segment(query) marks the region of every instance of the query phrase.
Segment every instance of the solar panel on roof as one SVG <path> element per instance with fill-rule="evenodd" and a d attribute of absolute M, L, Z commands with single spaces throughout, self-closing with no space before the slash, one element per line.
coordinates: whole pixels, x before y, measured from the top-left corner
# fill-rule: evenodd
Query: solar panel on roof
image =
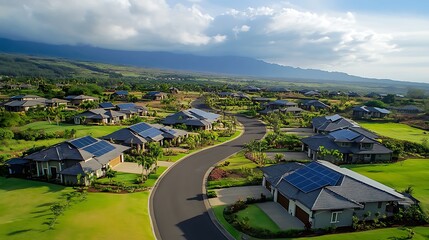
<path fill-rule="evenodd" d="M 101 156 L 115 149 L 115 147 L 108 143 L 104 141 L 100 141 L 96 143 L 88 146 L 82 149 L 84 150 L 91 153 L 95 156 Z"/>
<path fill-rule="evenodd" d="M 90 136 L 86 136 L 81 138 L 75 139 L 70 141 L 70 145 L 71 144 L 77 148 L 82 148 L 89 145 L 94 143 L 98 140 Z"/>
<path fill-rule="evenodd" d="M 327 118 L 327 119 L 332 121 L 333 122 L 334 122 L 342 118 L 340 115 L 336 114 L 334 115 L 325 117 Z"/>
<path fill-rule="evenodd" d="M 317 163 L 313 162 L 300 169 L 289 175 L 284 178 L 288 182 L 299 189 L 303 192 L 307 193 L 328 185 L 331 186 L 336 185 L 340 178 L 341 178 L 341 174 L 336 172 Z"/>
<path fill-rule="evenodd" d="M 150 126 L 146 123 L 140 123 L 133 125 L 129 127 L 132 130 L 137 133 L 140 133 L 145 131 L 146 130 L 151 128 L 151 126 Z"/>
<path fill-rule="evenodd" d="M 355 132 L 348 129 L 342 129 L 344 130 L 340 130 L 333 132 L 331 132 L 330 135 L 334 137 L 336 139 L 343 139 L 352 140 L 359 136 L 360 134 Z"/>

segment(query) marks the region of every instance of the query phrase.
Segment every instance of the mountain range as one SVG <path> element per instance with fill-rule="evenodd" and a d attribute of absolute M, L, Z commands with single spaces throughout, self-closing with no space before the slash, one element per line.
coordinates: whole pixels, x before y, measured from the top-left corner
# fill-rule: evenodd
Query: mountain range
<path fill-rule="evenodd" d="M 0 38 L 0 52 L 7 53 L 15 53 L 39 56 L 44 56 L 57 57 L 85 61 L 91 61 L 112 64 L 116 64 L 140 67 L 198 72 L 216 74 L 223 74 L 241 76 L 275 78 L 282 80 L 293 79 L 299 81 L 336 82 L 346 82 L 387 84 L 404 85 L 416 87 L 421 86 L 428 89 L 429 85 L 422 83 L 415 83 L 396 81 L 385 79 L 374 79 L 355 76 L 339 72 L 331 72 L 319 70 L 297 68 L 264 62 L 264 61 L 246 57 L 234 56 L 200 56 L 189 54 L 183 54 L 167 52 L 131 51 L 106 49 L 89 46 L 56 45 L 24 41 L 19 41 L 2 38 Z"/>

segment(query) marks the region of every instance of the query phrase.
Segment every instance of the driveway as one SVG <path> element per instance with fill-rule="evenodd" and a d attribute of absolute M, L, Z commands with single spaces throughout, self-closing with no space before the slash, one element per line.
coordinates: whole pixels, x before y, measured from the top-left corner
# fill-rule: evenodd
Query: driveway
<path fill-rule="evenodd" d="M 157 183 L 150 197 L 150 213 L 156 238 L 168 240 L 173 239 L 192 239 L 203 240 L 215 239 L 217 240 L 226 238 L 213 222 L 210 217 L 204 204 L 202 188 L 205 173 L 215 164 L 241 150 L 244 144 L 254 139 L 261 139 L 266 132 L 264 124 L 255 119 L 250 119 L 240 116 L 236 118 L 245 126 L 245 131 L 242 136 L 232 141 L 197 153 L 187 157 L 172 167 Z M 196 101 L 192 105 L 197 108 L 203 109 L 207 109 L 201 101 Z"/>
<path fill-rule="evenodd" d="M 258 207 L 262 210 L 278 225 L 280 229 L 284 230 L 295 229 L 304 229 L 304 223 L 302 222 L 297 218 L 289 214 L 279 203 L 275 202 L 266 202 L 264 203 L 257 203 Z"/>
<path fill-rule="evenodd" d="M 273 159 L 274 159 L 274 156 L 279 153 L 282 154 L 283 154 L 284 158 L 285 161 L 300 160 L 310 160 L 305 152 L 266 152 L 268 158 Z"/>
<path fill-rule="evenodd" d="M 211 206 L 226 205 L 232 204 L 236 202 L 238 200 L 246 200 L 247 197 L 251 197 L 257 199 L 261 197 L 261 193 L 268 197 L 272 197 L 272 196 L 269 190 L 262 186 L 245 186 L 243 187 L 237 187 L 227 188 L 215 190 L 217 197 L 215 198 L 211 198 L 210 197 L 209 202 Z"/>
<path fill-rule="evenodd" d="M 130 173 L 141 174 L 143 168 L 136 163 L 132 162 L 122 162 L 113 167 L 113 170 L 120 172 Z M 158 166 L 167 167 L 173 166 L 174 162 L 162 161 L 158 161 Z"/>

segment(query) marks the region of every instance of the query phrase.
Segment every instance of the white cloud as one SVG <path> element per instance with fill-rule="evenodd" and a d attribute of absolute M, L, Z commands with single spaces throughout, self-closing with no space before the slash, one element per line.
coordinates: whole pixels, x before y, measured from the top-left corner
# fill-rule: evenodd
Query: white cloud
<path fill-rule="evenodd" d="M 213 17 L 205 13 L 196 5 L 186 6 L 182 4 L 171 6 L 164 0 L 109 0 L 105 1 L 91 0 L 80 1 L 40 0 L 29 1 L 21 0 L 0 2 L 0 32 L 3 36 L 7 36 L 51 43 L 64 43 L 71 44 L 82 43 L 108 47 L 142 49 L 159 46 L 163 48 L 167 46 L 199 46 L 208 44 L 213 41 L 219 41 L 219 37 L 215 40 L 216 35 L 206 35 L 205 31 L 213 21 Z"/>

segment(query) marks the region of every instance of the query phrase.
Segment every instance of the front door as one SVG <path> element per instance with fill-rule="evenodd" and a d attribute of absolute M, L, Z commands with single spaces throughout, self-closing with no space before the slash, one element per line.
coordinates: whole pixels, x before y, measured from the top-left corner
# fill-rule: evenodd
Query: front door
<path fill-rule="evenodd" d="M 52 167 L 50 168 L 51 172 L 51 175 L 53 179 L 56 179 L 57 177 L 57 168 L 56 167 Z"/>

